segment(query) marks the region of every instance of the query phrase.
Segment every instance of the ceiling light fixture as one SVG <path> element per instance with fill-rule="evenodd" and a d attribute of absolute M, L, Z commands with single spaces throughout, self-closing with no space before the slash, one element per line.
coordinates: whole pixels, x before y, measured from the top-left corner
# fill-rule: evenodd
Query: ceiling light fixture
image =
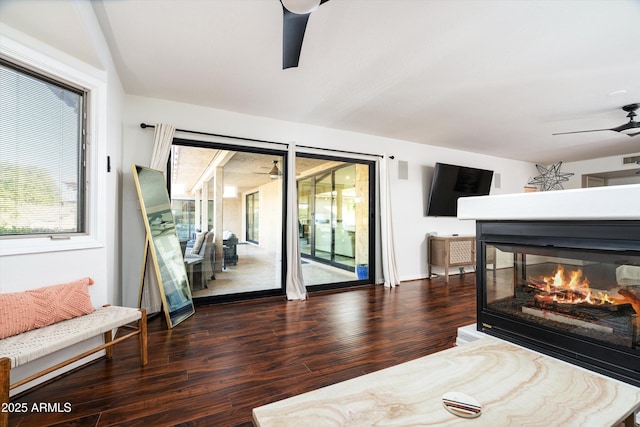
<path fill-rule="evenodd" d="M 275 179 L 281 176 L 281 173 L 277 166 L 278 161 L 273 161 L 273 166 L 269 172 L 268 173 L 270 177 L 270 178 Z"/>
<path fill-rule="evenodd" d="M 313 12 L 320 4 L 320 0 L 281 0 L 282 5 L 289 11 L 296 14 L 307 14 Z"/>

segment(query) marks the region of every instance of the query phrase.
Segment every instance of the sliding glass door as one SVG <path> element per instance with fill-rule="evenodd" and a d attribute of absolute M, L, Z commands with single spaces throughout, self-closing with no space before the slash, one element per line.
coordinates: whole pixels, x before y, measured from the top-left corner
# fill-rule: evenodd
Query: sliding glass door
<path fill-rule="evenodd" d="M 170 162 L 170 185 L 174 211 L 181 219 L 181 226 L 185 231 L 181 235 L 187 270 L 191 272 L 190 279 L 194 300 L 204 302 L 224 301 L 256 296 L 279 295 L 283 293 L 284 199 L 286 160 L 286 152 L 222 144 L 207 143 L 175 139 Z M 206 236 L 209 231 L 213 241 L 207 241 Z"/>
<path fill-rule="evenodd" d="M 194 300 L 207 303 L 258 296 L 283 295 L 286 252 L 284 223 L 287 157 L 285 151 L 252 148 L 218 143 L 207 143 L 175 139 L 168 173 L 174 212 L 180 219 L 181 235 L 185 259 L 191 255 L 202 258 L 188 267 Z M 302 270 L 305 283 L 312 290 L 372 283 L 373 263 L 374 162 L 298 153 L 295 160 L 299 218 L 297 230 L 302 256 Z M 206 240 L 207 232 L 213 237 L 212 243 Z"/>
<path fill-rule="evenodd" d="M 369 268 L 373 263 L 373 224 L 372 220 L 373 204 L 373 163 L 298 154 L 296 162 L 299 226 L 299 238 L 303 263 L 303 276 L 307 285 L 314 286 L 342 283 L 358 284 L 369 280 Z"/>
<path fill-rule="evenodd" d="M 355 246 L 357 213 L 356 212 L 356 202 L 357 198 L 355 185 L 356 177 L 356 165 L 351 164 L 338 169 L 333 172 L 334 191 L 334 204 L 332 212 L 333 236 L 334 245 L 332 262 L 348 267 L 352 270 L 355 266 L 356 252 Z M 368 242 L 368 234 L 366 237 Z"/>
<path fill-rule="evenodd" d="M 332 173 L 327 173 L 314 179 L 315 184 L 314 189 L 315 207 L 315 211 L 313 212 L 314 220 L 313 236 L 314 244 L 312 256 L 330 262 L 333 254 L 333 227 L 335 216 L 335 201 L 333 196 Z"/>

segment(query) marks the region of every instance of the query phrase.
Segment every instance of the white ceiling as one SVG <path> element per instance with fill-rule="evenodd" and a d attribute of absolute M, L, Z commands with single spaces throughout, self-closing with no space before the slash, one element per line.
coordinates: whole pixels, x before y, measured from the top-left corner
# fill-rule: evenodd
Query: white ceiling
<path fill-rule="evenodd" d="M 612 132 L 551 136 L 554 132 L 607 128 L 627 122 L 626 114 L 620 108 L 640 100 L 640 0 L 332 0 L 322 5 L 310 16 L 299 67 L 282 71 L 282 9 L 278 0 L 96 0 L 92 2 L 127 93 L 546 164 L 640 152 L 640 136 L 631 137 Z M 9 14 L 1 19 L 52 43 L 65 43 L 52 9 L 38 21 L 37 16 L 23 17 L 22 22 Z M 61 2 L 2 1 L 2 15 L 28 5 L 58 4 L 57 14 L 74 8 L 61 6 Z M 84 42 L 77 38 L 73 49 L 82 55 Z"/>

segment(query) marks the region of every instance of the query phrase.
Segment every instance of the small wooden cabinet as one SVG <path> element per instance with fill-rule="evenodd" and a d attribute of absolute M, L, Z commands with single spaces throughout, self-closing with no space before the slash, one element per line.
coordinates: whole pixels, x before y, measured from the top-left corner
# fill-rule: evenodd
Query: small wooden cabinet
<path fill-rule="evenodd" d="M 428 273 L 431 278 L 432 266 L 444 267 L 445 273 L 445 282 L 449 283 L 449 268 L 452 267 L 476 266 L 476 243 L 475 236 L 430 236 L 428 240 L 429 257 L 428 264 Z"/>

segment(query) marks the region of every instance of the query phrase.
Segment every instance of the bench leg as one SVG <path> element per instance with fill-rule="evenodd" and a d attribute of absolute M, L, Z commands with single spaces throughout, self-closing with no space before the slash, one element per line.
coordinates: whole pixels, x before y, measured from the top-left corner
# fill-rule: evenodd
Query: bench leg
<path fill-rule="evenodd" d="M 9 414 L 8 409 L 6 412 L 1 410 L 2 409 L 6 409 L 6 406 L 9 402 L 10 374 L 11 364 L 11 360 L 8 358 L 0 358 L 0 404 L 2 407 L 0 410 L 0 427 L 8 427 L 8 420 Z"/>
<path fill-rule="evenodd" d="M 112 331 L 108 331 L 104 333 L 104 343 L 105 345 L 109 343 L 113 340 Z M 107 346 L 105 349 L 106 357 L 107 359 L 111 359 L 113 355 L 113 346 Z"/>
<path fill-rule="evenodd" d="M 146 365 L 148 363 L 147 340 L 147 320 L 146 309 L 142 308 L 141 310 L 141 317 L 138 324 L 140 332 L 139 333 L 139 339 L 140 361 L 142 365 Z"/>
<path fill-rule="evenodd" d="M 624 426 L 627 427 L 634 427 L 636 426 L 635 419 L 635 415 L 636 414 L 632 413 L 624 420 Z"/>

